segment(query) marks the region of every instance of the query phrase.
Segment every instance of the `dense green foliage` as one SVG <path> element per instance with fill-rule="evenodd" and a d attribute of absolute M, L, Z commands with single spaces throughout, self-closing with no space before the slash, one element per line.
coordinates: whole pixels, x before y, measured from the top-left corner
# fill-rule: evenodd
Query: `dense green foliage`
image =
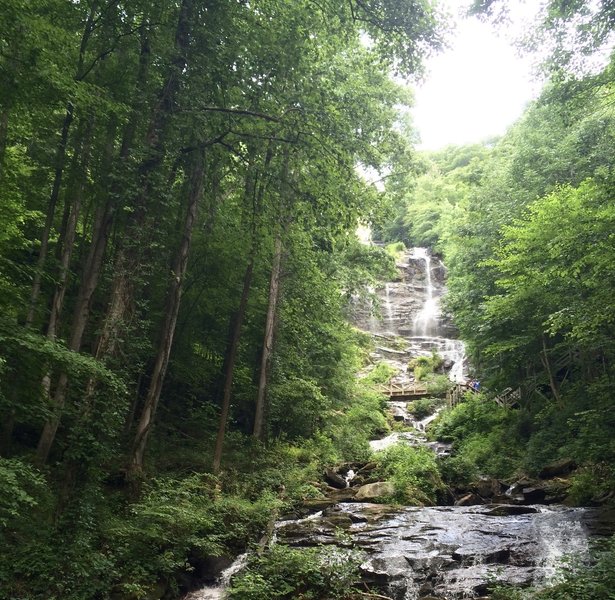
<path fill-rule="evenodd" d="M 229 594 L 229 600 L 284 600 L 329 598 L 333 600 L 349 600 L 355 597 L 357 590 L 359 568 L 362 558 L 359 552 L 333 547 L 295 549 L 281 545 L 276 545 L 264 555 L 253 555 L 246 569 L 233 579 Z"/>
<path fill-rule="evenodd" d="M 388 197 L 363 180 L 359 168 L 386 171 L 396 156 L 413 154 L 406 135 L 396 125 L 400 107 L 411 101 L 410 93 L 391 78 L 391 70 L 407 76 L 420 71 L 422 59 L 442 45 L 443 21 L 432 1 L 318 3 L 266 0 L 252 2 L 7 0 L 0 9 L 0 454 L 0 594 L 1 598 L 83 600 L 90 598 L 175 596 L 189 585 L 189 572 L 209 556 L 233 556 L 259 533 L 278 504 L 319 494 L 312 484 L 325 464 L 368 457 L 368 438 L 386 427 L 379 396 L 354 381 L 363 343 L 343 319 L 347 297 L 391 270 L 393 261 L 383 250 L 361 246 L 353 234 L 358 223 L 380 219 Z"/>
<path fill-rule="evenodd" d="M 611 62 L 603 72 L 577 79 L 577 88 L 555 79 L 502 139 L 481 146 L 453 147 L 424 156 L 428 166 L 398 209 L 396 224 L 385 231 L 405 238 L 412 244 L 428 245 L 442 255 L 449 270 L 447 307 L 468 346 L 475 372 L 490 398 L 506 388 L 521 388 L 521 410 L 512 417 L 481 407 L 477 400 L 459 408 L 440 425 L 443 434 L 459 440 L 459 460 L 469 460 L 481 473 L 510 474 L 516 469 L 536 473 L 547 462 L 567 456 L 608 478 L 594 484 L 602 493 L 615 483 L 608 465 L 613 463 L 613 396 L 610 383 L 615 375 L 614 309 L 611 271 L 615 266 L 615 246 L 613 242 L 613 176 L 615 128 Z"/>
<path fill-rule="evenodd" d="M 500 477 L 506 477 L 523 468 L 523 446 L 524 440 L 520 433 L 522 429 L 522 415 L 518 412 L 498 407 L 493 401 L 480 395 L 468 394 L 468 398 L 453 409 L 442 414 L 430 434 L 439 439 L 454 443 L 454 456 L 442 462 L 444 473 L 448 481 L 455 483 L 469 483 L 480 475 Z"/>
<path fill-rule="evenodd" d="M 344 319 L 348 297 L 389 275 L 405 241 L 441 252 L 450 270 L 448 305 L 487 390 L 522 388 L 520 411 L 493 410 L 489 391 L 445 415 L 437 433 L 454 441 L 456 456 L 440 465 L 428 451 L 398 446 L 380 455 L 377 473 L 396 484 L 395 502 L 434 504 L 446 481 L 523 470 L 533 473 L 551 459 L 570 456 L 582 465 L 570 493 L 579 504 L 612 492 L 615 460 L 612 381 L 615 376 L 613 199 L 615 136 L 612 63 L 602 72 L 584 76 L 568 43 L 576 30 L 587 56 L 606 42 L 613 13 L 607 1 L 582 11 L 577 3 L 550 2 L 541 26 L 555 41 L 564 69 L 503 139 L 416 157 L 402 116 L 412 97 L 391 75 L 420 73 L 422 58 L 441 47 L 445 21 L 432 0 L 351 0 L 347 2 L 177 0 L 5 0 L 0 12 L 0 599 L 174 598 L 191 586 L 190 575 L 213 557 L 233 557 L 261 533 L 277 510 L 322 494 L 314 483 L 327 465 L 370 459 L 369 440 L 389 430 L 375 386 L 390 381 L 391 370 L 379 365 L 363 380 L 354 379 L 368 351 L 366 341 Z M 234 585 L 232 598 L 345 598 L 353 593 L 356 557 L 278 548 L 256 558 Z M 414 374 L 436 395 L 449 387 L 436 355 L 415 361 Z M 385 249 L 360 245 L 353 234 L 358 223 L 371 223 L 391 244 Z M 597 567 L 578 576 L 580 597 L 606 574 Z M 388 173 L 386 191 L 365 182 L 362 172 Z M 427 400 L 414 406 L 417 416 L 434 408 Z M 498 3 L 476 2 L 478 13 Z"/>
<path fill-rule="evenodd" d="M 431 506 L 436 504 L 438 499 L 438 493 L 442 491 L 444 485 L 441 479 L 435 455 L 430 449 L 421 447 L 416 448 L 402 444 L 396 444 L 379 453 L 376 458 L 378 473 L 381 479 L 391 481 L 395 487 L 395 493 L 391 500 L 408 505 L 423 506 Z"/>

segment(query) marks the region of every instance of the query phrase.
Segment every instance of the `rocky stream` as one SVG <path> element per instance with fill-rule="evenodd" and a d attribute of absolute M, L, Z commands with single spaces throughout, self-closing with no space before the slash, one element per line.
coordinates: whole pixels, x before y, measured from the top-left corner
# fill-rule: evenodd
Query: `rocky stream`
<path fill-rule="evenodd" d="M 358 549 L 363 552 L 362 577 L 366 588 L 392 600 L 452 600 L 488 597 L 489 589 L 495 584 L 522 586 L 552 582 L 562 567 L 562 559 L 566 554 L 582 555 L 587 552 L 591 537 L 611 534 L 615 528 L 615 514 L 600 508 L 571 508 L 558 503 L 563 498 L 561 477 L 575 467 L 564 461 L 546 468 L 537 480 L 502 481 L 485 478 L 467 489 L 453 491 L 436 507 L 401 507 L 378 503 L 379 498 L 391 495 L 391 483 L 372 479 L 370 464 L 345 465 L 325 472 L 327 495 L 326 499 L 307 501 L 302 512 L 283 518 L 276 523 L 274 541 L 296 547 L 333 545 Z M 467 372 L 463 343 L 454 337 L 454 329 L 440 311 L 440 299 L 444 293 L 445 269 L 441 262 L 424 249 L 416 248 L 405 253 L 398 263 L 399 277 L 376 292 L 379 300 L 381 315 L 378 319 L 368 307 L 356 306 L 354 321 L 361 328 L 375 336 L 377 348 L 372 357 L 373 364 L 384 361 L 396 368 L 396 381 L 412 381 L 412 375 L 406 368 L 410 359 L 436 351 L 444 358 L 443 368 L 453 382 L 464 381 Z M 371 443 L 372 451 L 377 452 L 395 443 L 430 446 L 438 455 L 446 456 L 450 450 L 447 444 L 427 441 L 425 432 L 434 416 L 419 420 L 407 411 L 406 402 L 389 402 L 391 419 L 404 422 L 407 428 Z M 241 557 L 221 575 L 219 583 L 190 594 L 185 600 L 216 600 L 224 598 L 224 589 L 232 575 L 244 565 L 245 557 Z"/>

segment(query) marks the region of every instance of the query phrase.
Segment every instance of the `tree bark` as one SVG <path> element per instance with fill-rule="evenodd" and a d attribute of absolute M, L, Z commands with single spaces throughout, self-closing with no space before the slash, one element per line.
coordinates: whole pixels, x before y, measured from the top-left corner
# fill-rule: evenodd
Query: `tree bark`
<path fill-rule="evenodd" d="M 66 161 L 66 148 L 71 124 L 73 120 L 74 106 L 69 103 L 63 123 L 60 141 L 59 145 L 56 151 L 56 163 L 53 186 L 48 203 L 45 222 L 41 236 L 41 242 L 33 280 L 28 311 L 25 323 L 26 327 L 32 326 L 36 313 L 36 308 L 41 289 L 42 276 L 47 258 L 50 234 L 52 228 Z"/>
<path fill-rule="evenodd" d="M 4 170 L 4 160 L 8 139 L 9 110 L 9 107 L 5 107 L 0 115 L 0 177 L 2 177 Z"/>
<path fill-rule="evenodd" d="M 224 440 L 229 413 L 234 371 L 239 345 L 242 325 L 246 311 L 253 276 L 254 258 L 254 248 L 244 274 L 242 293 L 238 310 L 233 321 L 232 333 L 227 354 L 221 411 L 220 416 L 213 461 L 213 472 L 218 473 L 220 469 Z"/>
<path fill-rule="evenodd" d="M 265 327 L 265 332 L 263 344 L 258 388 L 255 411 L 253 436 L 262 441 L 264 438 L 264 421 L 266 393 L 273 345 L 275 319 L 279 290 L 281 267 L 281 259 L 283 247 L 282 241 L 281 232 L 277 233 L 275 241 L 273 262 L 270 280 L 268 306 Z"/>
<path fill-rule="evenodd" d="M 553 374 L 547 352 L 546 340 L 544 334 L 542 336 L 542 345 L 543 349 L 541 353 L 541 360 L 546 371 L 548 376 L 551 389 L 554 397 L 557 403 L 561 405 L 561 398 L 558 387 Z"/>
<path fill-rule="evenodd" d="M 138 169 L 141 190 L 136 197 L 125 237 L 131 240 L 129 244 L 124 245 L 118 250 L 115 267 L 115 275 L 112 286 L 111 298 L 96 351 L 96 357 L 115 355 L 123 324 L 130 313 L 134 298 L 135 276 L 139 274 L 139 259 L 141 254 L 149 202 L 152 192 L 151 175 L 162 163 L 165 156 L 164 139 L 164 131 L 173 111 L 183 72 L 187 64 L 186 53 L 189 42 L 190 21 L 194 0 L 183 0 L 180 6 L 175 38 L 175 55 L 160 91 L 158 101 L 150 118 L 145 140 L 144 156 Z"/>
<path fill-rule="evenodd" d="M 73 313 L 68 348 L 75 352 L 80 352 L 84 334 L 89 321 L 92 298 L 97 287 L 116 211 L 116 197 L 120 191 L 120 184 L 115 180 L 108 189 L 105 200 L 96 207 L 89 250 L 83 267 Z M 132 115 L 124 130 L 117 168 L 121 170 L 132 151 L 135 135 L 143 104 L 143 93 L 148 75 L 150 60 L 150 50 L 147 27 L 142 30 L 139 66 L 136 81 Z M 60 421 L 60 414 L 65 404 L 69 376 L 63 371 L 58 378 L 53 399 L 54 415 L 45 425 L 37 446 L 37 459 L 40 465 L 45 463 L 55 438 Z M 115 118 L 109 122 L 102 169 L 104 171 L 111 170 L 117 126 Z M 94 382 L 93 377 L 87 384 L 86 399 L 93 392 Z M 122 309 L 116 306 L 113 310 L 113 314 L 120 313 Z M 97 346 L 97 354 L 101 346 L 100 342 Z"/>
<path fill-rule="evenodd" d="M 54 178 L 52 189 L 48 203 L 45 223 L 41 236 L 41 243 L 33 280 L 28 311 L 25 323 L 26 327 L 31 326 L 36 315 L 36 309 L 41 289 L 42 278 L 47 257 L 50 236 L 66 164 L 66 153 L 70 129 L 74 118 L 74 105 L 70 100 L 67 104 L 65 116 L 63 121 L 59 144 L 56 150 Z M 90 38 L 95 26 L 95 16 L 98 6 L 98 2 L 93 2 L 89 12 L 81 39 L 78 62 L 74 78 L 75 81 L 80 81 L 83 77 L 85 55 Z"/>
<path fill-rule="evenodd" d="M 187 208 L 183 225 L 182 237 L 174 261 L 167 299 L 167 303 L 155 363 L 148 390 L 136 429 L 128 469 L 129 478 L 133 479 L 142 471 L 144 454 L 148 438 L 155 416 L 170 356 L 178 314 L 181 302 L 182 288 L 187 266 L 193 229 L 196 217 L 198 205 L 203 193 L 203 177 L 205 165 L 204 152 L 200 151 L 197 156 L 191 175 Z"/>
<path fill-rule="evenodd" d="M 226 355 L 221 411 L 212 467 L 214 473 L 219 472 L 222 457 L 224 440 L 228 419 L 235 366 L 238 352 L 242 325 L 245 315 L 252 282 L 257 243 L 257 214 L 261 208 L 266 186 L 266 178 L 261 176 L 259 185 L 257 183 L 259 178 L 258 173 L 249 168 L 246 178 L 244 193 L 244 202 L 247 207 L 251 201 L 253 207 L 252 218 L 252 238 L 250 256 L 244 275 L 242 293 L 238 310 L 233 320 L 230 340 Z M 273 157 L 273 145 L 269 144 L 264 158 L 262 173 L 266 173 Z"/>

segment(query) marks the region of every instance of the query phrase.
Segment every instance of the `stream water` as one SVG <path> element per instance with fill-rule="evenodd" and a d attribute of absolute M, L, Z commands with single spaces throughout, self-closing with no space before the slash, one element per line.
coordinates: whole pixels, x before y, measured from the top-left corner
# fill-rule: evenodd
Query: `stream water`
<path fill-rule="evenodd" d="M 306 518 L 277 522 L 276 540 L 298 548 L 319 545 L 351 545 L 365 553 L 361 569 L 364 586 L 395 600 L 455 600 L 483 597 L 494 582 L 518 586 L 548 582 L 556 578 L 563 554 L 586 554 L 591 535 L 611 533 L 614 529 L 615 516 L 597 509 L 534 505 L 526 506 L 510 505 L 446 506 L 423 508 L 352 502 L 341 502 Z M 396 381 L 412 381 L 413 375 L 406 368 L 411 358 L 437 351 L 445 360 L 445 371 L 452 381 L 464 381 L 467 368 L 463 343 L 454 338 L 454 329 L 442 313 L 440 301 L 445 290 L 445 271 L 442 263 L 425 249 L 415 248 L 405 253 L 398 263 L 399 277 L 375 292 L 381 313 L 378 318 L 369 307 L 355 306 L 353 322 L 373 335 L 378 345 L 371 358 L 375 365 L 382 360 L 396 368 Z M 397 432 L 371 443 L 372 450 L 377 452 L 394 443 L 431 446 L 437 454 L 447 455 L 447 444 L 427 443 L 424 431 L 435 416 L 418 421 L 407 413 L 405 402 L 389 402 L 389 408 L 394 417 L 413 427 L 412 431 Z M 243 555 L 222 574 L 219 584 L 190 594 L 185 600 L 221 600 L 230 577 L 246 563 Z M 346 534 L 341 542 L 340 529 Z"/>

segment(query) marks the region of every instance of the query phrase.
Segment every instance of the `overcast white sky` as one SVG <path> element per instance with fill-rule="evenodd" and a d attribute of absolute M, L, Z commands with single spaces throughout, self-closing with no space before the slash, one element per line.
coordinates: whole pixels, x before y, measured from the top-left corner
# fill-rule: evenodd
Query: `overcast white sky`
<path fill-rule="evenodd" d="M 427 74 L 425 82 L 415 86 L 415 106 L 412 111 L 413 121 L 421 137 L 420 149 L 432 150 L 451 144 L 461 144 L 478 142 L 493 135 L 502 134 L 522 113 L 527 102 L 538 94 L 540 86 L 533 78 L 530 57 L 520 57 L 512 42 L 513 37 L 528 25 L 539 3 L 534 0 L 511 2 L 514 21 L 501 31 L 490 24 L 481 22 L 474 18 L 462 18 L 458 15 L 460 8 L 468 4 L 470 0 L 446 0 L 444 3 L 455 16 L 457 30 L 451 35 L 450 48 L 427 61 Z"/>

